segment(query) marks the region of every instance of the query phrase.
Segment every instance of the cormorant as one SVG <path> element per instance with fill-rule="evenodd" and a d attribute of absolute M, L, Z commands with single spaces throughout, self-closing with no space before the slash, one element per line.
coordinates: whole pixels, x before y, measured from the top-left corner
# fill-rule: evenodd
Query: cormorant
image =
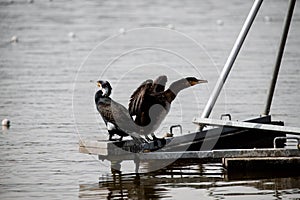
<path fill-rule="evenodd" d="M 95 96 L 95 100 L 96 106 L 98 111 L 102 117 L 106 125 L 107 129 L 109 133 L 109 140 L 112 140 L 112 135 L 116 134 L 120 136 L 120 142 L 124 136 L 130 135 L 136 142 L 140 143 L 144 141 L 138 133 L 138 126 L 134 122 L 127 109 L 122 105 L 116 102 L 109 97 L 111 93 L 112 87 L 108 81 L 104 81 L 98 80 L 97 84 L 100 90 L 96 92 Z"/>
<path fill-rule="evenodd" d="M 131 96 L 129 104 L 129 112 L 131 116 L 135 116 L 135 123 L 140 126 L 140 134 L 145 135 L 147 139 L 150 139 L 146 136 L 152 133 L 153 139 L 157 139 L 154 135 L 154 131 L 156 131 L 168 113 L 172 102 L 180 91 L 191 86 L 202 83 L 207 83 L 207 80 L 200 80 L 194 77 L 189 77 L 178 80 L 172 83 L 169 88 L 165 91 L 165 85 L 167 81 L 167 76 L 160 76 L 154 81 L 149 79 L 144 82 L 135 90 Z"/>

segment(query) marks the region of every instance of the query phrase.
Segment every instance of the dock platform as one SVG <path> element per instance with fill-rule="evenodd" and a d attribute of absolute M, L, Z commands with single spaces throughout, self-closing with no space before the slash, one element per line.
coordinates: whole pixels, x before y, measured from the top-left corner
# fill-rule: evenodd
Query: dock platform
<path fill-rule="evenodd" d="M 206 151 L 181 151 L 171 152 L 161 151 L 157 152 L 135 153 L 127 152 L 120 149 L 118 152 L 117 147 L 114 147 L 115 151 L 113 152 L 115 153 L 109 152 L 109 147 L 113 145 L 113 142 L 93 141 L 88 141 L 84 142 L 80 142 L 79 152 L 91 155 L 95 155 L 99 156 L 99 159 L 106 159 L 110 160 L 113 159 L 132 160 L 138 158 L 141 160 L 153 160 L 176 159 L 206 159 L 212 161 L 216 160 L 220 161 L 225 158 L 252 158 L 259 157 L 263 158 L 290 157 L 300 157 L 300 150 L 296 149 L 275 148 L 253 149 L 222 149 Z"/>
<path fill-rule="evenodd" d="M 221 120 L 205 121 L 201 119 L 194 120 L 194 123 L 200 123 L 212 125 L 216 125 L 218 127 L 197 132 L 185 134 L 173 137 L 167 137 L 163 139 L 165 143 L 158 145 L 152 141 L 142 147 L 134 144 L 133 140 L 113 141 L 79 141 L 79 152 L 84 154 L 97 155 L 99 160 L 107 160 L 113 163 L 131 160 L 145 162 L 159 161 L 158 162 L 168 161 L 187 160 L 194 160 L 200 163 L 209 163 L 213 162 L 222 163 L 227 172 L 247 170 L 252 171 L 258 170 L 262 171 L 267 170 L 278 170 L 285 169 L 293 171 L 300 168 L 300 146 L 299 141 L 300 129 L 292 129 L 289 127 L 285 127 L 283 122 L 272 121 L 270 116 L 265 116 L 242 122 L 238 122 Z M 296 143 L 292 146 L 286 146 L 287 139 L 291 139 L 291 137 L 287 137 L 285 133 L 292 133 L 296 135 L 292 138 Z M 215 146 L 211 148 L 203 148 L 205 140 L 216 141 Z"/>
<path fill-rule="evenodd" d="M 221 162 L 226 170 L 231 171 L 242 170 L 295 170 L 300 168 L 300 150 L 296 149 L 276 148 L 248 149 L 220 149 L 205 151 L 177 151 L 173 152 L 164 151 L 135 153 L 127 152 L 121 149 L 118 150 L 118 147 L 113 147 L 114 151 L 108 151 L 112 148 L 113 142 L 93 141 L 91 142 L 80 143 L 79 152 L 92 155 L 97 155 L 100 160 L 119 161 L 119 162 L 127 160 L 151 161 L 155 160 L 159 161 L 165 160 L 169 160 L 192 159 L 197 160 L 201 163 L 217 162 Z"/>

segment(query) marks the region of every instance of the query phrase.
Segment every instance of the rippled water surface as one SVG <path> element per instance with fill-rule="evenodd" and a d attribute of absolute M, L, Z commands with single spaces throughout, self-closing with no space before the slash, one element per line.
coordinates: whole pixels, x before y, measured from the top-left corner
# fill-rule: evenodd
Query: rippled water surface
<path fill-rule="evenodd" d="M 170 82 L 185 76 L 195 76 L 209 80 L 208 84 L 196 86 L 181 93 L 174 103 L 169 115 L 158 131 L 158 135 L 167 131 L 170 125 L 181 123 L 185 133 L 192 131 L 197 127 L 191 123 L 192 117 L 200 115 L 246 17 L 253 1 L 234 0 L 188 1 L 78 1 L 52 1 L 0 0 L 0 120 L 7 118 L 11 120 L 11 128 L 0 131 L 0 199 L 121 199 L 183 199 L 190 198 L 213 199 L 300 199 L 300 177 L 269 178 L 244 180 L 243 177 L 232 179 L 226 175 L 221 165 L 217 164 L 181 163 L 151 174 L 128 174 L 131 165 L 125 165 L 122 174 L 111 173 L 108 161 L 101 162 L 95 157 L 78 153 L 78 139 L 106 139 L 105 128 L 95 109 L 93 97 L 96 90 L 94 81 L 100 78 L 109 80 L 113 87 L 113 98 L 124 105 L 128 103 L 129 96 L 138 85 L 143 81 L 161 74 L 167 74 Z M 240 120 L 258 116 L 263 110 L 268 86 L 282 29 L 282 25 L 288 2 L 281 0 L 264 2 L 214 110 L 212 116 L 218 119 L 221 113 L 231 113 L 233 118 Z M 274 119 L 283 121 L 290 126 L 299 126 L 300 100 L 300 27 L 300 4 L 296 4 L 293 20 L 279 77 L 271 112 Z M 18 42 L 10 42 L 14 35 L 18 38 Z"/>

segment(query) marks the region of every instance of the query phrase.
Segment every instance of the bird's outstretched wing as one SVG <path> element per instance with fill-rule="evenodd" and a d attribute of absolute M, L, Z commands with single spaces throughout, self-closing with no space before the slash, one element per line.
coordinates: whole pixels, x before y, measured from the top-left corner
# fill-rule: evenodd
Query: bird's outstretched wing
<path fill-rule="evenodd" d="M 130 98 L 129 107 L 129 112 L 131 116 L 138 115 L 142 113 L 140 112 L 146 111 L 142 109 L 144 108 L 145 110 L 147 106 L 144 105 L 148 103 L 147 101 L 148 101 L 147 97 L 154 93 L 162 92 L 165 90 L 165 86 L 167 81 L 167 76 L 163 75 L 155 79 L 155 81 L 151 80 L 152 79 L 147 80 L 140 85 L 133 93 Z"/>
<path fill-rule="evenodd" d="M 129 109 L 128 109 L 131 116 L 133 116 L 139 114 L 143 105 L 142 105 L 144 101 L 147 94 L 151 93 L 152 88 L 153 84 L 153 80 L 151 80 L 149 79 L 142 83 L 133 93 L 130 98 L 129 107 Z"/>
<path fill-rule="evenodd" d="M 163 92 L 165 90 L 165 86 L 167 81 L 167 76 L 163 75 L 155 79 L 154 83 L 153 81 L 152 90 L 154 92 Z"/>

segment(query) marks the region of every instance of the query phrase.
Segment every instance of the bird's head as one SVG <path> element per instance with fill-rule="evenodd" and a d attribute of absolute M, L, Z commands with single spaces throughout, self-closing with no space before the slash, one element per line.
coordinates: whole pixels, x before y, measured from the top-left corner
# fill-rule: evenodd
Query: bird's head
<path fill-rule="evenodd" d="M 101 80 L 97 81 L 97 86 L 99 87 L 103 94 L 103 96 L 105 96 L 109 97 L 111 93 L 112 89 L 112 88 L 109 82 L 108 81 L 104 81 Z"/>
<path fill-rule="evenodd" d="M 186 80 L 191 86 L 202 83 L 206 83 L 209 81 L 205 80 L 201 80 L 194 77 L 189 77 L 185 78 Z"/>

